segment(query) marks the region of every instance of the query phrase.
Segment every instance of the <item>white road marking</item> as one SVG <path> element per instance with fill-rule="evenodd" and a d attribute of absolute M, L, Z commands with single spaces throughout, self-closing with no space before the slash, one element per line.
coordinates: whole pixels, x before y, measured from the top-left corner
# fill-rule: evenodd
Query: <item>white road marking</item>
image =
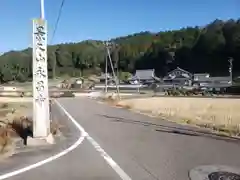
<path fill-rule="evenodd" d="M 33 164 L 17 170 L 1 175 L 0 176 L 0 180 L 1 180 L 12 177 L 30 170 L 34 169 L 52 161 L 53 161 L 65 155 L 70 152 L 76 148 L 82 143 L 86 136 L 85 132 L 82 128 L 77 122 L 77 121 L 70 117 L 69 117 L 70 119 L 73 123 L 79 130 L 81 134 L 80 135 L 79 139 L 72 145 L 68 148 L 55 155 L 50 157 L 46 159 Z M 62 109 L 61 105 L 60 106 Z"/>
<path fill-rule="evenodd" d="M 123 180 L 132 180 L 124 171 L 104 150 L 84 129 L 80 124 L 76 122 L 76 121 L 68 112 L 58 101 L 55 101 L 62 110 L 72 121 L 77 123 L 77 125 L 75 124 L 82 133 L 83 134 L 84 134 L 87 139 L 100 154 L 110 166 L 121 178 Z"/>

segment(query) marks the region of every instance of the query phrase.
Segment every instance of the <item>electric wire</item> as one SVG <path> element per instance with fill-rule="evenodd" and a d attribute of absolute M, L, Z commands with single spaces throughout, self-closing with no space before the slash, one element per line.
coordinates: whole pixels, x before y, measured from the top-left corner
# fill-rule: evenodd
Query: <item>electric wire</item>
<path fill-rule="evenodd" d="M 63 7 L 64 7 L 65 1 L 66 0 L 62 0 L 58 13 L 57 19 L 55 24 L 53 33 L 50 43 L 51 45 L 56 34 L 58 26 L 61 16 Z"/>

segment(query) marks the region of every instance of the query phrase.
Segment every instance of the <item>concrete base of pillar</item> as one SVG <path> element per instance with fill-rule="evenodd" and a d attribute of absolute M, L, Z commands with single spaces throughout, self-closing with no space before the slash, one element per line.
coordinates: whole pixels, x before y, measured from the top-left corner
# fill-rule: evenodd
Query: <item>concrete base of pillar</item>
<path fill-rule="evenodd" d="M 40 146 L 45 145 L 54 144 L 55 142 L 54 136 L 51 134 L 50 133 L 47 137 L 43 138 L 34 138 L 28 137 L 27 142 L 27 146 Z"/>

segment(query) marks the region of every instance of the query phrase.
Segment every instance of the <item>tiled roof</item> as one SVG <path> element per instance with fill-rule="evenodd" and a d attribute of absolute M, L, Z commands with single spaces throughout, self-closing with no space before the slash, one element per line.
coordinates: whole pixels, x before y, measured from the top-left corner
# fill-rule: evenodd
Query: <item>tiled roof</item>
<path fill-rule="evenodd" d="M 177 67 L 177 68 L 167 73 L 167 74 L 171 74 L 176 71 L 180 71 L 187 74 L 193 74 L 179 67 Z"/>
<path fill-rule="evenodd" d="M 134 79 L 139 80 L 137 79 L 144 80 L 152 80 L 155 75 L 154 74 L 154 69 L 147 69 L 145 70 L 136 70 L 136 71 L 135 75 L 130 79 Z"/>

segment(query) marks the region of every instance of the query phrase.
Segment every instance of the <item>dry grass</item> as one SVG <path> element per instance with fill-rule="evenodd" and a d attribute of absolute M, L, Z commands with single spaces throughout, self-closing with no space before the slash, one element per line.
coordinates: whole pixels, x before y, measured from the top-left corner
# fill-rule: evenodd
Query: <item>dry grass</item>
<path fill-rule="evenodd" d="M 117 107 L 121 107 L 127 109 L 132 109 L 132 105 L 128 104 L 124 105 L 122 105 L 117 102 L 116 105 Z"/>
<path fill-rule="evenodd" d="M 188 124 L 193 124 L 201 127 L 210 128 L 216 131 L 222 132 L 226 133 L 230 135 L 240 135 L 240 99 L 225 99 L 203 98 L 190 98 L 160 97 L 153 98 L 133 99 L 123 100 L 117 103 L 117 106 L 121 106 L 126 108 L 136 110 L 148 114 L 155 116 L 162 117 L 181 123 Z"/>
<path fill-rule="evenodd" d="M 5 156 L 7 155 L 8 156 L 12 155 L 14 150 L 13 142 L 12 137 L 11 139 L 13 133 L 16 134 L 12 130 L 6 127 L 0 127 L 0 153 Z"/>
<path fill-rule="evenodd" d="M 60 131 L 60 127 L 61 129 L 62 127 L 59 123 L 55 121 L 51 121 L 50 126 L 50 131 L 52 135 L 58 135 Z"/>
<path fill-rule="evenodd" d="M 8 153 L 9 155 L 13 154 L 8 152 L 13 152 L 14 148 L 13 138 L 22 138 L 23 141 L 26 146 L 27 142 L 27 137 L 32 136 L 33 134 L 33 122 L 31 117 L 27 117 L 26 115 L 31 111 L 32 111 L 32 103 L 28 102 L 29 103 L 18 103 L 14 102 L 16 103 L 4 103 L 0 104 L 0 150 L 1 158 L 3 154 L 7 154 Z M 56 136 L 59 131 L 60 127 L 60 126 L 57 122 L 53 121 L 51 121 L 50 128 L 51 133 Z M 54 102 L 50 100 L 50 104 L 51 106 Z"/>
<path fill-rule="evenodd" d="M 117 105 L 119 100 L 118 99 L 117 95 L 115 94 L 117 93 L 107 93 L 103 94 L 103 95 L 99 97 L 99 99 L 111 105 Z"/>
<path fill-rule="evenodd" d="M 9 103 L 5 102 L 0 104 L 0 150 L 1 158 L 3 154 L 3 156 L 7 156 L 12 155 L 12 154 L 14 150 L 14 143 L 13 138 L 19 137 L 21 135 L 20 130 L 27 127 L 28 126 L 25 122 L 25 120 L 22 115 L 26 113 L 29 109 L 31 104 L 27 103 Z"/>
<path fill-rule="evenodd" d="M 2 132 L 0 143 L 0 149 L 6 147 L 4 142 L 10 141 L 7 139 L 11 139 L 20 137 L 25 141 L 30 132 L 30 130 L 32 126 L 32 120 L 25 116 L 27 115 L 30 109 L 30 111 L 32 110 L 31 105 L 32 107 L 32 104 L 28 102 L 29 103 L 16 103 L 18 102 L 10 103 L 5 103 L 7 102 L 0 104 L 0 128 L 2 129 L 3 133 L 4 131 L 9 132 L 7 136 L 5 136 Z M 4 152 L 7 152 L 6 148 Z"/>

